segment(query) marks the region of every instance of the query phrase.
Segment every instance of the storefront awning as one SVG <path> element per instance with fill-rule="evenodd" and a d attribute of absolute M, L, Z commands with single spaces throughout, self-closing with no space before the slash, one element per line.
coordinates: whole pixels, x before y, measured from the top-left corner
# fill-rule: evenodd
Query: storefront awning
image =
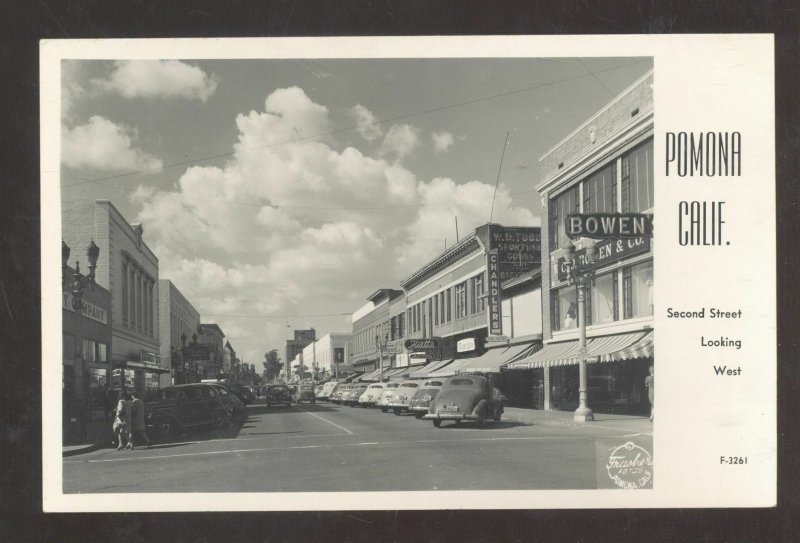
<path fill-rule="evenodd" d="M 143 370 L 147 372 L 163 374 L 164 373 L 170 373 L 171 369 L 135 361 L 129 361 L 114 362 L 113 367 L 116 368 L 121 368 L 137 370 Z"/>
<path fill-rule="evenodd" d="M 431 378 L 442 378 L 457 375 L 458 371 L 456 371 L 469 362 L 477 359 L 477 357 L 472 357 L 474 358 L 456 359 L 451 363 L 432 372 L 426 377 Z"/>
<path fill-rule="evenodd" d="M 534 348 L 529 342 L 524 344 L 509 346 L 503 346 L 490 349 L 480 357 L 470 359 L 458 369 L 458 374 L 469 373 L 499 373 L 502 366 L 511 361 L 518 358 L 526 352 Z"/>
<path fill-rule="evenodd" d="M 379 380 L 380 369 L 375 369 L 377 370 L 370 371 L 360 376 L 357 380 L 359 382 L 370 382 Z"/>
<path fill-rule="evenodd" d="M 420 369 L 411 373 L 409 376 L 412 379 L 423 379 L 429 377 L 431 373 L 451 363 L 454 359 L 445 359 L 443 360 L 439 360 L 433 361 L 429 363 Z"/>
<path fill-rule="evenodd" d="M 653 330 L 642 332 L 637 332 L 592 338 L 587 341 L 587 363 L 606 362 L 652 356 L 653 352 Z M 510 369 L 527 369 L 578 364 L 578 340 L 571 341 L 548 344 L 543 349 L 528 356 L 519 359 L 506 366 Z"/>

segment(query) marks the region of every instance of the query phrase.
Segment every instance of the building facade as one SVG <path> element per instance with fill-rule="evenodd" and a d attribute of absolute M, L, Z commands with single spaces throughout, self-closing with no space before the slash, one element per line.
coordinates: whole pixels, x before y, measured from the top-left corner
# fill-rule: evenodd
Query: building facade
<path fill-rule="evenodd" d="M 367 304 L 353 315 L 352 351 L 352 361 L 345 362 L 346 365 L 352 363 L 352 371 L 358 373 L 366 373 L 378 369 L 382 361 L 384 368 L 392 368 L 396 357 L 384 348 L 383 355 L 378 345 L 385 345 L 395 353 L 399 352 L 404 335 L 399 332 L 403 327 L 403 323 L 397 320 L 398 315 L 402 314 L 405 309 L 404 293 L 402 290 L 383 288 L 377 290 L 367 298 Z M 390 310 L 390 307 L 394 308 L 394 316 Z M 338 371 L 342 372 L 341 365 Z"/>
<path fill-rule="evenodd" d="M 223 331 L 217 324 L 211 323 L 200 323 L 200 333 L 197 342 L 201 345 L 206 347 L 207 359 L 202 361 L 199 370 L 203 379 L 218 379 L 224 376 L 221 374 L 223 365 L 225 336 Z"/>
<path fill-rule="evenodd" d="M 111 323 L 111 292 L 99 285 L 87 286 L 81 294 L 80 309 L 76 307 L 71 280 L 75 268 L 66 267 L 62 270 L 66 280 L 62 284 L 62 420 L 63 438 L 66 443 L 92 439 L 91 428 L 106 421 L 110 413 L 110 404 L 113 400 L 108 393 L 111 381 L 112 328 Z M 101 254 L 98 263 L 102 261 L 105 255 Z"/>
<path fill-rule="evenodd" d="M 285 366 L 282 371 L 283 375 L 287 380 L 292 378 L 293 367 L 300 363 L 294 361 L 298 355 L 302 355 L 303 349 L 316 340 L 316 332 L 314 328 L 304 330 L 294 330 L 294 338 L 286 341 L 285 362 Z"/>
<path fill-rule="evenodd" d="M 158 302 L 160 319 L 159 326 L 161 342 L 160 355 L 162 360 L 170 361 L 172 374 L 162 374 L 161 379 L 161 386 L 166 386 L 173 383 L 178 384 L 192 382 L 189 373 L 192 369 L 189 361 L 184 358 L 184 348 L 191 340 L 192 336 L 198 334 L 200 322 L 200 314 L 174 284 L 169 279 L 159 279 L 158 284 L 159 297 Z"/>
<path fill-rule="evenodd" d="M 107 256 L 99 260 L 96 272 L 96 283 L 111 293 L 110 317 L 112 329 L 111 356 L 112 372 L 111 387 L 118 389 L 123 387 L 134 388 L 141 394 L 160 385 L 160 375 L 170 372 L 170 360 L 161 361 L 160 352 L 158 289 L 159 270 L 158 260 L 143 240 L 143 227 L 138 224 L 130 224 L 108 200 L 81 200 L 77 201 L 62 201 L 62 236 L 67 245 L 74 247 L 84 247 L 90 238 L 100 247 L 100 254 Z"/>
<path fill-rule="evenodd" d="M 305 348 L 302 356 L 304 363 L 315 379 L 325 380 L 347 372 L 339 370 L 353 365 L 346 362 L 351 359 L 351 354 L 353 337 L 352 333 L 329 333 Z"/>
<path fill-rule="evenodd" d="M 512 368 L 536 370 L 543 375 L 546 409 L 575 410 L 578 404 L 578 370 L 577 349 L 578 335 L 577 292 L 564 265 L 563 251 L 569 240 L 565 232 L 566 218 L 569 213 L 652 213 L 654 205 L 653 128 L 653 75 L 652 70 L 540 158 L 541 180 L 536 187 L 541 196 L 543 215 L 548 218 L 543 226 L 542 247 L 542 293 L 544 348 L 526 359 L 512 364 Z M 594 281 L 587 292 L 586 305 L 589 407 L 596 411 L 646 415 L 650 411 L 644 381 L 653 362 L 653 248 L 651 239 L 643 237 L 631 240 L 602 240 L 597 242 L 598 256 Z M 575 254 L 580 258 L 588 240 L 580 240 Z"/>

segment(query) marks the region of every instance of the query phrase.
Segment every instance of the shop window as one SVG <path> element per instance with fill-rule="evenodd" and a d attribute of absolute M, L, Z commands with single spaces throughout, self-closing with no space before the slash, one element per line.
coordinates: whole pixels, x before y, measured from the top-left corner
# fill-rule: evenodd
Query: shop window
<path fill-rule="evenodd" d="M 90 408 L 95 409 L 105 408 L 106 404 L 107 390 L 106 392 L 107 376 L 107 370 L 104 369 L 90 368 L 88 373 L 89 381 L 89 388 L 90 392 L 89 396 Z"/>
<path fill-rule="evenodd" d="M 554 290 L 551 297 L 552 301 L 551 312 L 551 326 L 554 331 L 573 329 L 578 326 L 578 316 L 577 291 L 574 286 Z"/>
<path fill-rule="evenodd" d="M 594 284 L 590 290 L 589 296 L 587 300 L 589 307 L 587 308 L 588 324 L 601 324 L 616 321 L 618 316 L 617 303 L 617 292 L 615 288 L 616 271 L 611 273 L 596 277 Z"/>
<path fill-rule="evenodd" d="M 653 315 L 653 303 L 652 299 L 653 291 L 653 265 L 652 260 L 644 263 L 628 267 L 623 269 L 623 285 L 624 315 L 625 319 L 648 316 Z"/>
<path fill-rule="evenodd" d="M 158 374 L 150 372 L 145 372 L 144 376 L 145 394 L 159 388 L 160 384 Z"/>
<path fill-rule="evenodd" d="M 568 215 L 579 211 L 578 189 L 577 185 L 549 201 L 549 223 L 550 251 L 566 246 L 569 241 L 565 229 L 565 222 Z"/>
<path fill-rule="evenodd" d="M 446 298 L 445 296 L 447 322 L 451 322 L 452 320 L 451 307 L 452 302 L 451 297 L 451 293 L 452 289 L 448 289 L 446 292 Z"/>
<path fill-rule="evenodd" d="M 652 138 L 646 143 L 637 147 L 622 158 L 622 212 L 645 212 L 653 208 L 654 204 L 653 142 Z"/>

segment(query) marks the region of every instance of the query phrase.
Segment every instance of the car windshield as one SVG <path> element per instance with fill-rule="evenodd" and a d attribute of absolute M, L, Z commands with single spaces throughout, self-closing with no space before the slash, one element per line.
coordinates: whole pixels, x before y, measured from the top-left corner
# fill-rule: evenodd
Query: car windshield
<path fill-rule="evenodd" d="M 442 382 L 440 381 L 428 381 L 430 382 L 426 382 L 424 386 L 427 387 L 442 386 Z"/>
<path fill-rule="evenodd" d="M 461 379 L 456 379 L 452 380 L 449 384 L 452 386 L 470 386 L 474 385 L 474 381 L 470 379 L 460 378 Z"/>
<path fill-rule="evenodd" d="M 389 383 L 391 384 L 387 384 L 386 388 L 397 388 L 399 387 L 399 383 Z"/>
<path fill-rule="evenodd" d="M 419 386 L 419 384 L 415 383 L 405 383 L 401 386 L 404 388 L 418 388 Z"/>
<path fill-rule="evenodd" d="M 379 389 L 383 388 L 383 386 L 379 384 L 374 384 L 367 387 L 370 389 Z"/>

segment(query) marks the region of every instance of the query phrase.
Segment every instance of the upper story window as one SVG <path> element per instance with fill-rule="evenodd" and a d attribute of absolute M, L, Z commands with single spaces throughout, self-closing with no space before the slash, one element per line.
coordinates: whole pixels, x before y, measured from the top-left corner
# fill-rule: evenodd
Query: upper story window
<path fill-rule="evenodd" d="M 472 314 L 475 314 L 483 312 L 485 308 L 486 298 L 484 297 L 485 291 L 484 274 L 482 273 L 472 278 L 471 301 L 470 310 Z"/>
<path fill-rule="evenodd" d="M 616 163 L 612 163 L 594 174 L 584 181 L 583 192 L 583 213 L 613 213 L 617 211 L 616 175 Z"/>
<path fill-rule="evenodd" d="M 568 215 L 579 211 L 579 202 L 578 197 L 579 191 L 578 184 L 570 189 L 550 200 L 549 211 L 549 225 L 550 249 L 551 251 L 565 246 L 569 240 L 566 235 L 565 226 L 565 222 Z"/>
<path fill-rule="evenodd" d="M 455 312 L 456 318 L 461 318 L 466 316 L 467 314 L 466 281 L 462 283 L 455 286 Z"/>
<path fill-rule="evenodd" d="M 621 180 L 622 212 L 629 212 L 638 213 L 645 212 L 653 208 L 654 204 L 653 139 L 637 147 L 621 158 Z"/>

